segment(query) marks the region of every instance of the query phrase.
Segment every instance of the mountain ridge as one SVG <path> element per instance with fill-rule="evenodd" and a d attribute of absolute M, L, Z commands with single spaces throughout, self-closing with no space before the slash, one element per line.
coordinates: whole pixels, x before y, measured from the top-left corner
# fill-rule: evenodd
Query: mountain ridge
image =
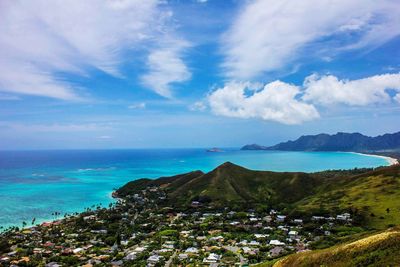
<path fill-rule="evenodd" d="M 315 135 L 304 135 L 293 141 L 282 142 L 272 146 L 264 146 L 256 144 L 244 145 L 240 150 L 271 150 L 294 151 L 338 151 L 351 152 L 349 151 L 358 152 L 377 152 L 400 151 L 400 132 L 380 135 L 373 137 L 367 136 L 360 133 L 350 133 L 338 132 L 337 134 L 331 135 L 323 133 Z"/>

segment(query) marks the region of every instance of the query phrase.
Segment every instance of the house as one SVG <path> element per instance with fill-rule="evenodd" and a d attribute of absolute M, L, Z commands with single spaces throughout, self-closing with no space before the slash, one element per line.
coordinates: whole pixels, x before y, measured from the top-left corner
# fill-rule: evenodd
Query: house
<path fill-rule="evenodd" d="M 254 234 L 254 235 L 256 239 L 260 239 L 268 237 L 268 235 L 264 234 Z"/>
<path fill-rule="evenodd" d="M 75 248 L 77 249 L 73 249 L 72 253 L 73 251 L 73 254 L 78 254 L 83 252 L 85 250 L 82 248 Z"/>
<path fill-rule="evenodd" d="M 47 267 L 59 267 L 63 266 L 61 265 L 56 262 L 51 262 L 45 265 Z"/>
<path fill-rule="evenodd" d="M 122 266 L 123 265 L 123 261 L 121 260 L 116 260 L 118 261 L 113 261 L 109 263 L 114 267 Z"/>
<path fill-rule="evenodd" d="M 138 253 L 142 252 L 146 250 L 146 249 L 145 245 L 144 247 L 137 247 L 133 250 Z"/>
<path fill-rule="evenodd" d="M 279 246 L 283 246 L 286 244 L 278 240 L 271 240 L 269 243 L 269 245 Z"/>
<path fill-rule="evenodd" d="M 124 259 L 127 260 L 135 260 L 137 256 L 137 252 L 133 251 L 134 252 L 130 252 L 127 256 L 126 255 Z"/>
<path fill-rule="evenodd" d="M 198 249 L 194 247 L 190 247 L 186 249 L 185 252 L 186 253 L 193 254 L 197 254 L 198 253 Z"/>
<path fill-rule="evenodd" d="M 258 246 L 261 244 L 258 242 L 253 240 L 248 244 L 251 246 Z"/>
<path fill-rule="evenodd" d="M 325 217 L 321 216 L 312 216 L 311 220 L 316 221 L 325 220 Z"/>
<path fill-rule="evenodd" d="M 280 222 L 284 222 L 286 218 L 286 216 L 284 215 L 277 215 L 277 221 Z"/>
<path fill-rule="evenodd" d="M 189 257 L 188 254 L 183 253 L 178 255 L 179 260 L 185 260 Z"/>
<path fill-rule="evenodd" d="M 336 219 L 339 220 L 346 221 L 350 219 L 351 215 L 349 213 L 346 213 L 338 215 L 337 214 Z"/>
<path fill-rule="evenodd" d="M 155 264 L 159 263 L 162 259 L 164 257 L 157 255 L 151 255 L 147 260 L 148 263 L 151 264 Z"/>
<path fill-rule="evenodd" d="M 195 208 L 199 207 L 200 205 L 201 207 L 201 203 L 197 201 L 192 201 L 191 206 Z"/>
<path fill-rule="evenodd" d="M 301 219 L 295 219 L 292 221 L 296 224 L 303 224 L 303 220 Z"/>
<path fill-rule="evenodd" d="M 293 230 L 290 230 L 288 234 L 291 239 L 296 239 L 298 236 L 298 232 Z"/>
<path fill-rule="evenodd" d="M 268 223 L 270 223 L 272 220 L 272 216 L 267 215 L 267 216 L 264 217 L 264 220 Z"/>
<path fill-rule="evenodd" d="M 221 258 L 221 256 L 217 254 L 213 253 L 209 253 L 211 254 L 206 258 L 203 259 L 203 263 L 215 263 L 219 262 L 219 261 Z"/>
<path fill-rule="evenodd" d="M 218 236 L 214 237 L 211 237 L 210 240 L 215 241 L 221 242 L 225 239 L 224 238 L 223 236 Z"/>
<path fill-rule="evenodd" d="M 273 248 L 268 252 L 270 253 L 270 257 L 276 257 L 283 253 L 284 251 L 285 250 L 281 247 L 277 246 Z"/>
<path fill-rule="evenodd" d="M 174 245 L 170 243 L 167 243 L 167 242 L 161 246 L 164 248 L 170 249 L 174 249 Z"/>
<path fill-rule="evenodd" d="M 244 254 L 255 254 L 251 248 L 247 247 L 243 247 L 242 249 Z"/>

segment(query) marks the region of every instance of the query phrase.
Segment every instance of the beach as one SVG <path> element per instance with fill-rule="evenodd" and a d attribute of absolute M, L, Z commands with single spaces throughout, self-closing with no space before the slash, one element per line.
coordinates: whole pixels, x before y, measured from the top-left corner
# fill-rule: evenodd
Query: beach
<path fill-rule="evenodd" d="M 399 160 L 395 158 L 387 156 L 380 155 L 374 154 L 363 153 L 355 152 L 348 152 L 351 153 L 361 155 L 373 157 L 381 158 L 386 160 L 390 166 L 393 165 L 399 164 Z"/>

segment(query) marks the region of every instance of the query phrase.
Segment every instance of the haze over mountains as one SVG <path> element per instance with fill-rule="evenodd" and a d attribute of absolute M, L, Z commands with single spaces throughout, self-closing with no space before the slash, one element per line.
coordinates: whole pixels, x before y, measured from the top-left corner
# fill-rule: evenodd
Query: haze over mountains
<path fill-rule="evenodd" d="M 342 151 L 365 152 L 377 152 L 400 151 L 400 132 L 372 137 L 366 136 L 359 133 L 347 133 L 339 132 L 333 135 L 326 134 L 310 135 L 302 136 L 296 140 L 284 142 L 269 147 L 256 144 L 244 145 L 241 150 L 273 150 L 296 151 Z"/>

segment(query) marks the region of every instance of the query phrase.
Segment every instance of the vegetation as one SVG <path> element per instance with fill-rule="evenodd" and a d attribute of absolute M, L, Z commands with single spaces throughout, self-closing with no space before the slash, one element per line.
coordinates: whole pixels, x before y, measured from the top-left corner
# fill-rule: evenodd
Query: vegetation
<path fill-rule="evenodd" d="M 317 266 L 336 266 L 340 267 L 353 266 L 400 266 L 400 232 L 399 228 L 394 228 L 358 240 L 353 242 L 342 244 L 326 249 L 293 254 L 283 259 L 278 261 L 275 264 L 271 265 L 275 267 L 288 266 L 308 267 Z M 267 264 L 261 266 L 271 266 Z"/>
<path fill-rule="evenodd" d="M 162 186 L 166 190 L 171 207 L 187 207 L 193 201 L 197 201 L 218 206 L 272 208 L 288 211 L 294 215 L 316 213 L 322 215 L 328 215 L 332 213 L 349 212 L 355 216 L 362 225 L 377 229 L 384 229 L 391 225 L 400 224 L 400 205 L 398 201 L 400 197 L 400 166 L 396 165 L 389 167 L 375 169 L 358 169 L 342 171 L 327 171 L 315 173 L 285 172 L 252 171 L 228 162 L 205 174 L 200 171 L 156 180 L 140 180 L 131 182 L 118 190 L 117 194 L 124 196 L 135 193 L 145 187 L 152 186 Z"/>

